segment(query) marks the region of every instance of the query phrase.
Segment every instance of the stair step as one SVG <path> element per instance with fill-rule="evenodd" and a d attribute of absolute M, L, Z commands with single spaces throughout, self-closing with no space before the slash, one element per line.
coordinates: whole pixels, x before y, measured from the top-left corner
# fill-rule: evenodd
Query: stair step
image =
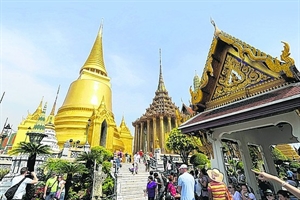
<path fill-rule="evenodd" d="M 149 175 L 149 172 L 145 172 L 145 165 L 141 163 L 138 166 L 138 173 L 133 175 L 129 170 L 129 168 L 132 168 L 132 163 L 122 163 L 122 167 L 119 170 L 117 177 L 118 191 L 117 190 L 118 195 L 117 200 L 140 200 L 149 199 L 146 197 L 144 197 L 144 193 L 143 191 L 146 187 L 147 183 L 147 179 Z"/>

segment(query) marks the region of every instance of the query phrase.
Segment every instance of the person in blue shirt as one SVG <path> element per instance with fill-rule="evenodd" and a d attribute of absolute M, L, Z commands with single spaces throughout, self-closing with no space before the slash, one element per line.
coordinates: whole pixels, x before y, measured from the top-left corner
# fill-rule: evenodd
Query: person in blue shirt
<path fill-rule="evenodd" d="M 116 169 L 116 173 L 118 173 L 121 163 L 121 160 L 119 156 L 116 156 L 115 161 Z"/>
<path fill-rule="evenodd" d="M 178 182 L 178 191 L 181 196 L 180 200 L 195 200 L 194 195 L 194 189 L 195 181 L 193 176 L 187 172 L 188 168 L 186 164 L 182 164 L 179 169 L 181 174 L 179 177 Z"/>

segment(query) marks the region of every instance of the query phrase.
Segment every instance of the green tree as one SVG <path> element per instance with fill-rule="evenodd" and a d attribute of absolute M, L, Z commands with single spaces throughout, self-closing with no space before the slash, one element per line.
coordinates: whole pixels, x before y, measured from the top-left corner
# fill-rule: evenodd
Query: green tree
<path fill-rule="evenodd" d="M 52 172 L 54 172 L 58 174 L 63 174 L 68 172 L 63 171 L 62 166 L 67 164 L 69 161 L 63 159 L 57 158 L 48 158 L 44 164 L 43 163 L 42 168 L 44 172 L 44 173 L 48 174 L 46 175 L 51 175 Z M 51 176 L 47 177 L 49 178 Z"/>
<path fill-rule="evenodd" d="M 188 164 L 188 157 L 191 152 L 198 149 L 193 139 L 187 135 L 186 134 L 182 134 L 181 131 L 176 128 L 170 132 L 170 133 L 168 138 L 166 142 L 166 145 L 168 149 L 174 151 L 174 153 L 179 154 L 183 162 L 183 163 Z"/>
<path fill-rule="evenodd" d="M 46 155 L 51 154 L 51 150 L 50 146 L 46 145 L 27 142 L 20 142 L 16 147 L 9 151 L 9 155 L 27 154 L 29 155 L 28 158 L 27 166 L 29 170 L 33 171 L 36 158 L 37 155 Z"/>
<path fill-rule="evenodd" d="M 105 148 L 106 147 L 100 146 L 96 146 L 91 148 L 91 152 L 96 153 L 94 154 L 99 155 L 99 160 L 97 160 L 102 162 L 98 162 L 101 164 L 104 161 L 108 161 L 112 159 L 113 157 L 113 153 Z"/>
<path fill-rule="evenodd" d="M 210 162 L 206 155 L 205 155 L 202 153 L 197 153 L 193 155 L 192 155 L 190 159 L 190 163 L 193 164 L 194 167 L 204 168 L 206 164 Z"/>

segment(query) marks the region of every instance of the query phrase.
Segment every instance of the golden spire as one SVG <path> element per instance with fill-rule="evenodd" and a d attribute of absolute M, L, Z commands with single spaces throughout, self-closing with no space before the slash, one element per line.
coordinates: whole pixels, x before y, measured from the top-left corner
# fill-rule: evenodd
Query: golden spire
<path fill-rule="evenodd" d="M 121 127 L 126 126 L 125 120 L 123 115 L 122 117 L 122 120 L 120 126 Z"/>
<path fill-rule="evenodd" d="M 56 96 L 55 101 L 52 108 L 50 115 L 53 115 L 54 116 L 56 105 L 59 92 L 60 88 L 60 85 L 59 85 Z"/>
<path fill-rule="evenodd" d="M 88 58 L 83 66 L 80 71 L 80 75 L 84 69 L 89 71 L 103 75 L 103 76 L 107 76 L 106 67 L 105 69 L 103 54 L 102 40 L 103 24 L 103 20 L 100 26 L 98 34 L 95 41 L 92 49 Z"/>
<path fill-rule="evenodd" d="M 159 49 L 160 57 L 160 69 L 159 80 L 158 89 L 157 87 L 157 92 L 166 92 L 166 90 L 163 79 L 162 72 L 162 68 L 161 49 Z"/>
<path fill-rule="evenodd" d="M 37 115 L 35 114 L 39 115 L 41 113 L 42 109 L 43 99 L 45 97 L 42 97 L 42 99 L 39 105 L 36 110 L 32 115 Z"/>

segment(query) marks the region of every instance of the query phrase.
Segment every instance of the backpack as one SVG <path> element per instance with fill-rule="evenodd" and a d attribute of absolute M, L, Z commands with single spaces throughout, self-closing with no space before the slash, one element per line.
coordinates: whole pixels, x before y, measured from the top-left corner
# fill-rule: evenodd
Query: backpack
<path fill-rule="evenodd" d="M 12 200 L 16 192 L 20 185 L 26 178 L 25 176 L 20 182 L 14 185 L 8 189 L 5 193 L 6 194 L 4 194 L 7 199 L 8 200 Z"/>

